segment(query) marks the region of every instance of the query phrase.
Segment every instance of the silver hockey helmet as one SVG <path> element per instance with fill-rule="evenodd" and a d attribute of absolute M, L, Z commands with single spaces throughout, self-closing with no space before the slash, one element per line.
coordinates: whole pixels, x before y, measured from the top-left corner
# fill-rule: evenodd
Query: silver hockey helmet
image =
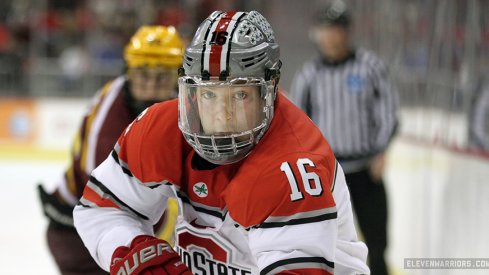
<path fill-rule="evenodd" d="M 185 52 L 183 66 L 179 71 L 179 127 L 188 143 L 194 148 L 199 155 L 210 162 L 221 165 L 237 162 L 247 156 L 266 132 L 273 117 L 275 100 L 280 74 L 279 46 L 275 41 L 273 30 L 265 18 L 259 12 L 227 12 L 215 11 L 200 25 L 193 39 Z"/>

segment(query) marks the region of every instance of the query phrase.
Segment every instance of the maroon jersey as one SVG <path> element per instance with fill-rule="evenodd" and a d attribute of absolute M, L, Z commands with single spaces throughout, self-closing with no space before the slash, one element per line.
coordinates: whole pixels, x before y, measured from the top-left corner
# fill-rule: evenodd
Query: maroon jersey
<path fill-rule="evenodd" d="M 96 94 L 88 111 L 83 118 L 82 123 L 76 135 L 71 152 L 71 163 L 66 171 L 62 180 L 58 185 L 58 191 L 62 198 L 69 204 L 74 205 L 77 203 L 89 178 L 91 171 L 101 163 L 109 154 L 121 133 L 125 128 L 136 116 L 130 108 L 125 99 L 124 86 L 126 82 L 125 78 L 121 76 L 109 82 Z"/>

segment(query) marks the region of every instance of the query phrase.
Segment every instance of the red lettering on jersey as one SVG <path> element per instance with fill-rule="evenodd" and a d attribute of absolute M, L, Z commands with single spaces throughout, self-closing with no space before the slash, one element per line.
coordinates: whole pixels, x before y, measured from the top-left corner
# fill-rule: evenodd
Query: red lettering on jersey
<path fill-rule="evenodd" d="M 212 239 L 200 237 L 190 233 L 191 232 L 183 232 L 178 234 L 178 246 L 188 251 L 188 246 L 193 245 L 204 248 L 212 254 L 213 259 L 226 263 L 228 260 L 228 253 Z"/>

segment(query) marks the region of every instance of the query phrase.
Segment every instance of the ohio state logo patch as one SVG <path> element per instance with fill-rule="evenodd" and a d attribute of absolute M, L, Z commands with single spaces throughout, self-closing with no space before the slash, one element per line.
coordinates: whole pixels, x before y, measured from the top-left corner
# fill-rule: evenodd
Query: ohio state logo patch
<path fill-rule="evenodd" d="M 177 252 L 180 256 L 184 264 L 195 274 L 204 275 L 217 274 L 242 275 L 251 275 L 252 273 L 251 268 L 242 266 L 233 262 L 233 253 L 233 248 L 221 242 L 210 235 L 206 236 L 200 234 L 188 228 L 177 230 Z"/>
<path fill-rule="evenodd" d="M 203 198 L 208 196 L 208 189 L 207 185 L 203 182 L 198 182 L 193 186 L 193 190 L 196 195 L 202 198 Z"/>

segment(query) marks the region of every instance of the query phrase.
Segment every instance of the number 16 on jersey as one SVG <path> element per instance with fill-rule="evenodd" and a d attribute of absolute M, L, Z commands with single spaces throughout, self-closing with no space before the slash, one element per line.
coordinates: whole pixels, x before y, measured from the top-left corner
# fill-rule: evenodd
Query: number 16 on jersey
<path fill-rule="evenodd" d="M 321 181 L 318 175 L 314 172 L 307 172 L 304 166 L 316 167 L 310 159 L 306 158 L 299 158 L 296 163 L 296 165 L 301 175 L 303 186 L 304 184 L 304 189 L 309 195 L 314 196 L 320 196 L 323 191 Z M 287 162 L 283 162 L 280 167 L 280 170 L 285 173 L 290 185 L 291 189 L 291 193 L 290 197 L 292 201 L 303 199 L 303 193 L 299 189 L 298 183 L 295 176 L 290 164 Z"/>

